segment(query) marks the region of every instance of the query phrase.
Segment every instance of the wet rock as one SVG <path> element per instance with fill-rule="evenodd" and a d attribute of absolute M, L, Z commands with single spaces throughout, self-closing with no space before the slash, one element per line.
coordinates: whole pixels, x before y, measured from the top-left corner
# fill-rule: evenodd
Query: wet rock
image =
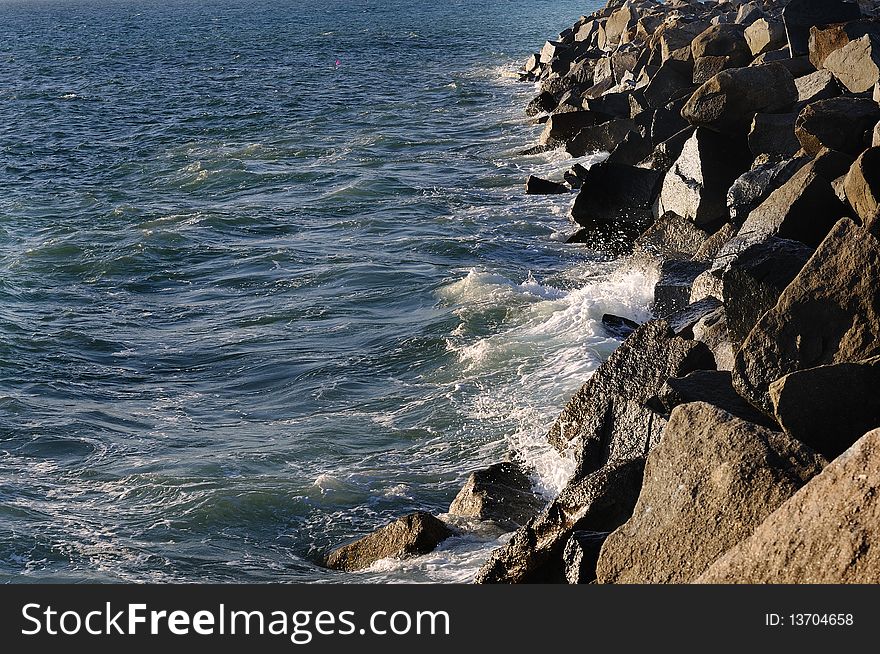
<path fill-rule="evenodd" d="M 631 519 L 606 538 L 596 569 L 599 583 L 683 583 L 693 580 L 706 570 L 718 556 L 750 534 L 772 512 L 821 470 L 825 462 L 819 455 L 780 432 L 771 431 L 733 416 L 704 402 L 680 405 L 673 411 L 662 441 L 648 457 L 642 490 Z"/>
<path fill-rule="evenodd" d="M 471 473 L 466 482 L 450 506 L 448 514 L 460 517 L 493 521 L 503 526 L 522 525 L 537 514 L 546 503 L 532 491 L 531 481 L 518 465 L 512 462 L 503 462 Z"/>
<path fill-rule="evenodd" d="M 525 190 L 527 194 L 559 194 L 568 193 L 569 189 L 563 184 L 547 180 L 531 175 L 530 174 L 525 184 Z"/>
<path fill-rule="evenodd" d="M 770 160 L 759 162 L 735 180 L 727 193 L 727 204 L 731 219 L 738 224 L 742 224 L 751 212 L 758 206 L 774 191 L 790 179 L 807 161 L 807 157 L 800 157 L 778 162 Z"/>
<path fill-rule="evenodd" d="M 756 56 L 779 49 L 787 44 L 787 38 L 784 25 L 781 21 L 773 20 L 762 17 L 751 23 L 745 31 L 744 36 L 752 55 Z"/>
<path fill-rule="evenodd" d="M 850 21 L 861 17 L 861 13 L 857 5 L 848 3 L 841 0 L 792 0 L 784 8 L 782 13 L 792 57 L 807 54 L 809 49 L 809 37 L 811 27 L 818 25 L 825 25 Z"/>
<path fill-rule="evenodd" d="M 655 197 L 661 175 L 655 171 L 619 165 L 605 161 L 590 168 L 572 207 L 571 214 L 573 220 L 584 227 L 593 228 L 611 227 L 631 233 L 633 238 L 644 229 L 646 224 L 652 217 L 651 206 Z"/>
<path fill-rule="evenodd" d="M 660 391 L 659 399 L 668 413 L 678 406 L 695 402 L 702 402 L 724 411 L 735 417 L 775 431 L 779 431 L 779 425 L 756 409 L 744 399 L 737 394 L 733 387 L 730 371 L 714 370 L 710 371 L 695 371 L 681 378 L 670 378 Z"/>
<path fill-rule="evenodd" d="M 611 314 L 603 314 L 601 321 L 606 333 L 615 338 L 623 339 L 627 337 L 640 326 L 638 323 L 629 319 Z"/>
<path fill-rule="evenodd" d="M 719 307 L 723 306 L 721 301 L 714 297 L 708 297 L 698 301 L 689 303 L 682 308 L 675 311 L 664 318 L 669 324 L 675 335 L 685 338 L 690 339 L 694 338 L 693 331 L 694 326 L 701 320 L 715 312 Z"/>
<path fill-rule="evenodd" d="M 553 111 L 559 104 L 556 98 L 550 93 L 546 91 L 543 91 L 527 105 L 526 112 L 527 116 L 535 116 L 541 113 Z"/>
<path fill-rule="evenodd" d="M 810 584 L 880 583 L 880 501 L 880 429 L 865 435 L 843 455 L 835 460 L 767 518 L 750 536 L 729 550 L 697 579 L 698 583 Z"/>
<path fill-rule="evenodd" d="M 353 571 L 365 568 L 382 559 L 393 557 L 402 558 L 426 554 L 434 550 L 441 542 L 455 534 L 445 523 L 428 513 L 417 512 L 398 519 L 360 539 L 331 551 L 325 559 L 326 567 L 338 570 Z"/>
<path fill-rule="evenodd" d="M 581 531 L 573 532 L 567 542 L 563 552 L 563 561 L 566 581 L 570 584 L 586 584 L 595 580 L 595 571 L 601 547 L 610 532 Z"/>
<path fill-rule="evenodd" d="M 748 167 L 751 156 L 744 144 L 701 127 L 685 142 L 680 155 L 664 177 L 659 200 L 659 215 L 671 212 L 690 220 L 701 227 L 724 220 L 728 215 L 726 200 L 727 192 L 737 177 Z"/>
<path fill-rule="evenodd" d="M 723 71 L 698 88 L 684 106 L 682 114 L 691 124 L 710 128 L 714 130 L 734 134 L 747 132 L 756 113 L 777 113 L 787 111 L 796 102 L 798 94 L 792 75 L 783 65 L 775 63 L 732 69 Z"/>
<path fill-rule="evenodd" d="M 847 201 L 861 221 L 863 226 L 875 235 L 880 235 L 880 148 L 872 147 L 861 154 L 849 170 L 843 182 L 843 187 Z"/>
<path fill-rule="evenodd" d="M 861 93 L 871 90 L 880 80 L 880 37 L 873 35 L 867 35 L 852 41 L 843 47 L 831 53 L 825 58 L 823 66 L 834 75 L 836 79 L 852 93 Z"/>
<path fill-rule="evenodd" d="M 840 95 L 840 89 L 834 77 L 829 71 L 823 70 L 819 70 L 815 72 L 795 79 L 795 83 L 798 93 L 798 102 L 810 104 L 822 100 L 828 99 Z"/>
<path fill-rule="evenodd" d="M 652 144 L 650 139 L 644 136 L 638 131 L 629 131 L 613 150 L 610 155 L 608 161 L 615 164 L 629 166 L 635 166 L 652 154 L 653 149 Z"/>
<path fill-rule="evenodd" d="M 655 286 L 653 312 L 658 316 L 665 317 L 686 307 L 689 303 L 691 289 L 695 279 L 708 268 L 708 264 L 700 261 L 687 261 L 668 260 L 661 262 L 659 280 Z"/>
<path fill-rule="evenodd" d="M 547 122 L 540 137 L 540 145 L 559 146 L 571 139 L 582 129 L 598 124 L 608 118 L 589 111 L 576 111 L 559 114 L 553 114 Z"/>
<path fill-rule="evenodd" d="M 773 409 L 769 394 L 770 384 L 788 374 L 826 364 L 860 361 L 880 354 L 880 241 L 848 219 L 843 219 L 837 223 L 798 275 L 783 292 L 774 308 L 764 314 L 746 339 L 737 356 L 734 368 L 734 385 L 737 391 L 757 407 L 771 415 Z"/>
<path fill-rule="evenodd" d="M 861 362 L 832 364 L 795 372 L 779 379 L 770 386 L 770 396 L 776 418 L 787 434 L 832 460 L 849 448 L 866 432 L 880 427 L 880 394 L 876 393 L 880 385 L 880 358 L 876 357 Z"/>
<path fill-rule="evenodd" d="M 748 336 L 763 314 L 775 306 L 781 294 L 801 270 L 813 253 L 812 249 L 799 242 L 772 237 L 746 249 L 730 262 L 722 278 L 723 292 L 729 335 L 734 347 L 738 349 Z"/>
<path fill-rule="evenodd" d="M 494 551 L 477 574 L 476 583 L 541 583 L 565 581 L 566 567 L 563 558 L 564 549 L 574 531 L 610 532 L 628 519 L 636 502 L 641 484 L 644 461 L 639 459 L 617 465 L 607 466 L 571 483 L 536 517 L 516 532 L 504 546 Z M 588 565 L 580 571 L 581 578 L 593 576 Z"/>
<path fill-rule="evenodd" d="M 611 152 L 622 142 L 629 133 L 636 131 L 636 125 L 630 119 L 617 119 L 581 129 L 575 137 L 566 143 L 565 150 L 573 157 L 579 157 L 598 152 Z"/>
<path fill-rule="evenodd" d="M 709 236 L 707 232 L 695 226 L 693 222 L 673 213 L 666 213 L 656 221 L 636 240 L 635 245 L 640 250 L 669 259 L 686 259 L 694 256 Z"/>
<path fill-rule="evenodd" d="M 547 438 L 560 452 L 574 447 L 579 471 L 588 473 L 611 461 L 629 460 L 642 455 L 658 441 L 663 425 L 662 417 L 647 406 L 669 377 L 684 375 L 694 370 L 714 368 L 715 362 L 706 345 L 676 336 L 666 321 L 655 320 L 642 325 L 621 344 L 570 400 L 551 428 Z"/>
<path fill-rule="evenodd" d="M 806 153 L 815 157 L 823 147 L 856 156 L 870 144 L 870 131 L 880 118 L 880 107 L 872 100 L 861 98 L 838 97 L 813 103 L 802 110 L 795 124 L 795 133 Z"/>
<path fill-rule="evenodd" d="M 763 154 L 778 157 L 788 158 L 792 157 L 800 150 L 801 146 L 795 134 L 795 124 L 798 114 L 794 113 L 781 113 L 775 114 L 757 113 L 754 118 L 748 137 L 749 146 L 753 155 L 757 157 Z"/>
<path fill-rule="evenodd" d="M 687 98 L 680 98 L 680 99 L 653 111 L 650 129 L 650 137 L 653 144 L 657 145 L 686 130 L 692 129 L 681 115 L 681 110 Z M 686 139 L 681 139 L 682 146 Z M 680 154 L 680 147 L 678 151 Z"/>
<path fill-rule="evenodd" d="M 717 231 L 704 241 L 698 250 L 694 253 L 693 260 L 709 262 L 715 259 L 723 246 L 732 238 L 736 235 L 737 227 L 732 223 L 728 223 L 723 224 Z"/>

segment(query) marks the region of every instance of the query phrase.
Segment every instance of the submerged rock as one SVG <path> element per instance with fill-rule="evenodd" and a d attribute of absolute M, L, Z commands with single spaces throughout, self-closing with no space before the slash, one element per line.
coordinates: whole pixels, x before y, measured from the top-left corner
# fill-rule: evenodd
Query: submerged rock
<path fill-rule="evenodd" d="M 880 454 L 880 429 L 866 434 L 775 511 L 748 537 L 715 561 L 707 571 L 697 578 L 697 583 L 804 584 L 880 583 Z"/>
<path fill-rule="evenodd" d="M 526 181 L 525 187 L 526 194 L 564 194 L 569 192 L 569 188 L 563 184 L 547 180 L 530 174 Z"/>
<path fill-rule="evenodd" d="M 401 558 L 426 554 L 434 550 L 437 545 L 455 533 L 443 522 L 429 513 L 417 512 L 398 519 L 368 535 L 332 551 L 325 557 L 325 565 L 329 568 L 338 570 L 351 571 L 363 569 L 384 558 L 395 557 Z"/>
<path fill-rule="evenodd" d="M 597 578 L 600 583 L 684 583 L 694 579 L 706 570 L 718 556 L 750 534 L 774 510 L 821 470 L 826 462 L 813 451 L 782 433 L 765 429 L 705 403 L 679 405 L 672 413 L 662 441 L 648 457 L 642 489 L 632 517 L 605 540 L 597 566 Z"/>

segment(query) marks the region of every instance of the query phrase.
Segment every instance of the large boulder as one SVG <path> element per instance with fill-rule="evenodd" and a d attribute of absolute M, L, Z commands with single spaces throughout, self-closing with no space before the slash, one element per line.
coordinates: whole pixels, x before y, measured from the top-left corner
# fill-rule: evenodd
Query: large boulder
<path fill-rule="evenodd" d="M 836 458 L 852 445 L 861 435 L 880 426 L 880 395 L 877 391 L 880 386 L 880 356 L 860 362 L 832 364 L 791 373 L 771 384 L 770 395 L 776 418 L 787 433 L 830 459 Z"/>
<path fill-rule="evenodd" d="M 749 148 L 754 156 L 766 155 L 777 158 L 791 158 L 800 150 L 801 146 L 795 134 L 795 124 L 798 114 L 794 113 L 756 113 L 748 137 Z"/>
<path fill-rule="evenodd" d="M 635 123 L 629 119 L 616 119 L 581 129 L 577 135 L 566 143 L 565 149 L 573 157 L 577 158 L 588 154 L 600 152 L 611 152 L 631 133 L 637 130 Z"/>
<path fill-rule="evenodd" d="M 466 482 L 449 507 L 449 515 L 463 518 L 495 522 L 503 526 L 520 525 L 524 524 L 538 513 L 545 503 L 532 489 L 531 481 L 518 465 L 512 462 L 504 462 L 470 473 Z"/>
<path fill-rule="evenodd" d="M 693 76 L 693 62 L 669 59 L 660 66 L 644 89 L 644 96 L 649 106 L 656 109 L 663 107 L 676 100 L 690 95 L 694 88 L 692 80 Z"/>
<path fill-rule="evenodd" d="M 727 57 L 732 67 L 745 66 L 750 62 L 753 56 L 745 35 L 745 26 L 733 23 L 729 23 L 711 26 L 697 36 L 690 45 L 694 61 L 702 57 Z"/>
<path fill-rule="evenodd" d="M 659 440 L 664 421 L 649 405 L 667 379 L 682 376 L 695 370 L 715 368 L 714 358 L 705 344 L 676 336 L 667 321 L 653 320 L 641 326 L 624 341 L 573 396 L 550 429 L 547 440 L 561 452 L 574 447 L 579 471 L 591 472 L 610 461 L 627 460 L 641 456 Z"/>
<path fill-rule="evenodd" d="M 787 111 L 797 100 L 798 94 L 793 75 L 783 66 L 776 62 L 767 64 L 723 71 L 698 88 L 683 107 L 682 114 L 691 124 L 710 128 L 717 131 L 738 134 L 748 132 L 754 115 L 759 112 L 776 113 Z"/>
<path fill-rule="evenodd" d="M 363 569 L 382 559 L 394 557 L 401 558 L 426 554 L 434 550 L 437 545 L 455 533 L 443 522 L 429 513 L 418 512 L 400 518 L 353 542 L 331 551 L 324 560 L 326 567 L 337 570 L 352 571 Z"/>
<path fill-rule="evenodd" d="M 732 139 L 707 129 L 699 128 L 686 141 L 679 156 L 664 178 L 659 198 L 658 213 L 672 212 L 694 222 L 698 227 L 707 226 L 725 219 L 728 215 L 726 200 L 727 192 L 736 178 L 748 167 L 751 156 L 743 141 Z"/>
<path fill-rule="evenodd" d="M 640 250 L 669 259 L 683 259 L 692 258 L 699 250 L 709 236 L 707 232 L 699 228 L 691 221 L 671 212 L 663 215 L 656 221 L 636 240 L 635 245 Z"/>
<path fill-rule="evenodd" d="M 606 116 L 589 111 L 572 111 L 551 115 L 546 123 L 539 140 L 542 145 L 557 147 L 572 139 L 582 129 L 598 124 L 607 120 Z"/>
<path fill-rule="evenodd" d="M 722 278 L 723 292 L 729 335 L 734 347 L 738 349 L 764 313 L 775 306 L 781 294 L 802 269 L 812 255 L 814 250 L 799 242 L 772 237 L 746 249 L 730 261 Z"/>
<path fill-rule="evenodd" d="M 596 569 L 599 583 L 685 583 L 693 580 L 706 570 L 718 556 L 750 534 L 770 514 L 823 468 L 825 460 L 809 448 L 780 432 L 772 431 L 737 418 L 704 402 L 680 405 L 673 411 L 661 442 L 647 459 L 642 490 L 631 519 L 606 538 Z"/>
<path fill-rule="evenodd" d="M 783 47 L 787 42 L 784 24 L 780 21 L 761 17 L 746 28 L 744 35 L 752 55 L 757 56 Z"/>
<path fill-rule="evenodd" d="M 844 454 L 836 459 L 773 513 L 747 538 L 728 551 L 697 579 L 697 583 L 807 584 L 880 583 L 880 447 L 880 429 L 866 434 Z"/>
<path fill-rule="evenodd" d="M 567 542 L 575 531 L 591 531 L 603 537 L 625 522 L 630 517 L 641 487 L 644 459 L 638 459 L 621 464 L 605 467 L 570 483 L 543 511 L 526 525 L 515 532 L 506 544 L 493 552 L 477 574 L 476 583 L 536 583 L 561 582 L 565 580 L 566 567 L 563 555 Z M 595 561 L 579 574 L 588 577 L 595 577 Z"/>
<path fill-rule="evenodd" d="M 774 308 L 764 314 L 744 342 L 737 356 L 734 368 L 734 385 L 739 393 L 768 414 L 773 412 L 769 389 L 773 382 L 793 372 L 827 364 L 859 361 L 880 354 L 880 241 L 847 218 L 837 223 L 801 271 L 782 294 Z"/>
<path fill-rule="evenodd" d="M 880 119 L 880 107 L 872 100 L 865 98 L 838 97 L 813 103 L 803 108 L 795 122 L 794 133 L 806 153 L 815 157 L 822 148 L 844 152 L 855 157 L 871 144 L 871 131 Z"/>
<path fill-rule="evenodd" d="M 869 34 L 852 41 L 843 47 L 831 53 L 825 58 L 823 66 L 834 75 L 836 79 L 852 93 L 861 93 L 871 90 L 880 80 L 880 37 L 873 34 Z"/>
<path fill-rule="evenodd" d="M 738 177 L 731 186 L 727 194 L 727 204 L 731 219 L 735 224 L 740 225 L 746 220 L 751 211 L 758 207 L 770 194 L 786 182 L 808 161 L 806 157 L 788 159 L 778 162 L 768 158 L 762 159 L 758 157 L 750 169 Z"/>
<path fill-rule="evenodd" d="M 826 58 L 833 52 L 845 46 L 854 40 L 869 34 L 880 36 L 880 24 L 873 20 L 859 20 L 843 23 L 813 26 L 810 30 L 809 41 L 809 58 L 814 67 L 818 70 L 822 69 Z"/>
<path fill-rule="evenodd" d="M 708 269 L 709 264 L 703 261 L 681 260 L 670 259 L 661 262 L 659 278 L 655 285 L 653 311 L 656 316 L 666 317 L 687 307 L 689 303 L 692 287 L 697 277 Z"/>
<path fill-rule="evenodd" d="M 849 170 L 844 181 L 845 196 L 849 204 L 861 221 L 863 226 L 876 235 L 880 235 L 880 147 L 872 147 L 861 154 Z"/>
<path fill-rule="evenodd" d="M 828 70 L 819 70 L 809 74 L 795 79 L 795 83 L 798 93 L 798 103 L 810 104 L 817 101 L 831 98 L 840 95 L 840 89 L 833 75 Z"/>
<path fill-rule="evenodd" d="M 784 8 L 782 13 L 792 57 L 808 54 L 810 29 L 814 26 L 845 22 L 861 18 L 861 12 L 857 4 L 849 3 L 842 0 L 791 0 Z"/>

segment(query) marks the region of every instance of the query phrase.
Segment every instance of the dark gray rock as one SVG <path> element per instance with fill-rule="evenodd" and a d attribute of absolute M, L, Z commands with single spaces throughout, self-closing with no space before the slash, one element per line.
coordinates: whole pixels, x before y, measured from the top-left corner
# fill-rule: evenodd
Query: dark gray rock
<path fill-rule="evenodd" d="M 818 25 L 825 25 L 850 21 L 860 18 L 861 14 L 858 5 L 845 2 L 841 0 L 791 0 L 784 8 L 782 13 L 792 57 L 808 54 L 809 48 L 809 37 L 811 27 Z"/>
<path fill-rule="evenodd" d="M 398 519 L 366 536 L 332 551 L 325 558 L 326 567 L 338 570 L 353 571 L 365 568 L 382 559 L 393 557 L 401 558 L 426 554 L 434 550 L 441 542 L 455 534 L 445 523 L 428 513 L 417 512 Z"/>
<path fill-rule="evenodd" d="M 566 569 L 563 555 L 567 543 L 574 531 L 610 532 L 628 519 L 636 502 L 641 484 L 644 459 L 637 459 L 621 464 L 608 466 L 571 482 L 538 516 L 516 532 L 506 544 L 492 553 L 477 575 L 475 583 L 534 583 L 565 582 Z M 581 574 L 592 577 L 588 566 Z"/>
<path fill-rule="evenodd" d="M 718 298 L 712 297 L 707 297 L 700 300 L 692 302 L 668 315 L 664 319 L 669 323 L 671 328 L 676 335 L 688 339 L 693 339 L 694 335 L 693 330 L 697 323 L 715 312 L 719 307 L 723 306 L 722 302 Z"/>
<path fill-rule="evenodd" d="M 661 108 L 680 98 L 690 96 L 694 88 L 693 80 L 693 66 L 692 62 L 669 59 L 662 64 L 643 91 L 646 101 L 651 108 Z"/>
<path fill-rule="evenodd" d="M 655 320 L 642 325 L 621 344 L 571 399 L 550 429 L 547 440 L 561 452 L 574 447 L 580 473 L 587 474 L 611 461 L 629 460 L 641 456 L 658 442 L 664 422 L 661 416 L 647 406 L 669 377 L 684 375 L 694 370 L 715 368 L 715 361 L 706 345 L 675 336 L 667 322 Z"/>
<path fill-rule="evenodd" d="M 695 128 L 688 127 L 659 143 L 654 149 L 649 157 L 639 164 L 639 166 L 658 171 L 665 172 L 669 170 L 674 165 L 676 160 L 680 157 L 685 145 L 694 134 Z"/>
<path fill-rule="evenodd" d="M 591 153 L 602 152 L 612 152 L 626 137 L 630 133 L 636 131 L 636 126 L 631 119 L 617 119 L 581 129 L 576 136 L 565 144 L 565 150 L 573 157 L 580 157 Z"/>
<path fill-rule="evenodd" d="M 724 299 L 729 335 L 734 347 L 738 349 L 764 313 L 775 306 L 781 294 L 802 269 L 813 253 L 812 249 L 799 242 L 772 237 L 741 252 L 730 263 L 722 278 Z"/>
<path fill-rule="evenodd" d="M 546 504 L 532 489 L 531 481 L 518 465 L 512 462 L 503 462 L 471 473 L 466 482 L 451 504 L 449 510 L 450 515 L 472 519 L 493 521 L 503 526 L 522 525 L 535 516 Z"/>
<path fill-rule="evenodd" d="M 724 221 L 728 216 L 726 197 L 728 190 L 739 175 L 748 168 L 751 157 L 745 142 L 733 139 L 700 127 L 685 143 L 679 156 L 664 178 L 659 197 L 658 214 L 672 212 L 694 222 L 699 228 Z"/>
<path fill-rule="evenodd" d="M 777 162 L 769 160 L 758 163 L 735 180 L 727 194 L 727 204 L 731 220 L 740 225 L 746 220 L 751 211 L 757 207 L 774 191 L 790 179 L 809 160 L 805 157 L 800 157 Z"/>
<path fill-rule="evenodd" d="M 607 120 L 606 116 L 587 111 L 575 111 L 558 114 L 553 114 L 547 122 L 540 138 L 540 144 L 558 147 L 571 139 L 581 130 Z"/>
<path fill-rule="evenodd" d="M 768 64 L 726 70 L 721 72 L 697 89 L 684 106 L 681 114 L 692 124 L 731 134 L 746 134 L 750 128 L 753 116 L 757 113 L 778 113 L 788 111 L 797 100 L 798 94 L 793 77 L 788 70 L 777 62 Z"/>
<path fill-rule="evenodd" d="M 856 156 L 870 145 L 870 133 L 874 126 L 880 119 L 880 107 L 872 100 L 864 98 L 836 97 L 810 104 L 800 112 L 795 125 L 795 133 L 805 152 L 815 157 L 823 147 Z"/>
<path fill-rule="evenodd" d="M 737 356 L 734 368 L 734 385 L 737 391 L 757 407 L 769 414 L 773 411 L 768 389 L 772 383 L 790 373 L 827 364 L 860 361 L 880 354 L 880 241 L 847 218 L 837 223 L 798 275 L 785 290 L 774 307 L 764 314 L 746 339 Z"/>
<path fill-rule="evenodd" d="M 795 134 L 795 124 L 798 114 L 794 113 L 775 114 L 757 113 L 754 118 L 748 138 L 749 147 L 754 156 L 767 155 L 773 157 L 788 158 L 792 157 L 800 150 L 801 146 Z"/>
<path fill-rule="evenodd" d="M 623 339 L 627 337 L 639 327 L 639 323 L 629 319 L 611 314 L 603 314 L 601 321 L 604 329 L 611 337 Z"/>
<path fill-rule="evenodd" d="M 880 426 L 880 359 L 876 357 L 861 362 L 832 364 L 795 372 L 779 379 L 770 386 L 770 396 L 776 418 L 787 434 L 832 460 L 848 449 L 865 433 Z"/>
<path fill-rule="evenodd" d="M 753 55 L 745 35 L 745 26 L 734 23 L 729 23 L 711 26 L 698 35 L 691 43 L 691 49 L 694 62 L 703 57 L 727 57 L 733 67 L 746 66 L 752 59 Z"/>
<path fill-rule="evenodd" d="M 559 103 L 555 97 L 550 92 L 544 91 L 527 104 L 526 111 L 527 116 L 535 116 L 541 113 L 553 111 L 557 107 Z"/>
<path fill-rule="evenodd" d="M 731 371 L 734 364 L 734 353 L 727 327 L 726 315 L 722 304 L 712 313 L 705 316 L 692 327 L 693 335 L 695 340 L 705 343 L 713 354 L 718 370 Z"/>
<path fill-rule="evenodd" d="M 659 278 L 654 290 L 654 303 L 653 308 L 654 314 L 660 317 L 665 317 L 684 308 L 688 305 L 694 280 L 702 273 L 708 269 L 709 264 L 705 262 L 688 260 L 666 260 L 661 263 Z"/>
<path fill-rule="evenodd" d="M 527 194 L 561 194 L 568 193 L 569 189 L 563 184 L 543 179 L 533 175 L 529 175 L 525 184 L 525 190 Z"/>
<path fill-rule="evenodd" d="M 704 402 L 679 405 L 673 410 L 661 444 L 648 456 L 642 489 L 632 517 L 605 540 L 597 566 L 598 583 L 686 583 L 698 577 L 724 552 L 748 536 L 776 509 L 822 469 L 826 462 L 809 448 L 785 435 L 737 418 Z"/>

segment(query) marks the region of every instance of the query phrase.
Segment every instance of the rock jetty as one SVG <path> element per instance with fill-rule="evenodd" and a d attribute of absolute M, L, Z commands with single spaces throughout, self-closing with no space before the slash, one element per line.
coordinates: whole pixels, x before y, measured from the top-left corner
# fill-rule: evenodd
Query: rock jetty
<path fill-rule="evenodd" d="M 877 583 L 880 578 L 880 399 L 880 0 L 610 0 L 605 8 L 582 17 L 528 58 L 518 76 L 538 91 L 525 110 L 542 128 L 538 149 L 562 148 L 574 156 L 605 151 L 610 157 L 589 168 L 574 164 L 559 180 L 527 179 L 526 193 L 572 194 L 571 220 L 580 228 L 572 242 L 655 257 L 660 267 L 652 320 L 640 325 L 612 315 L 602 321 L 621 345 L 576 392 L 548 432 L 548 443 L 576 461 L 575 473 L 557 497 L 548 502 L 531 492 L 526 472 L 507 462 L 473 474 L 444 519 L 462 517 L 516 530 L 477 573 L 477 583 Z M 435 517 L 422 514 L 395 522 L 328 555 L 327 565 L 348 570 L 378 556 L 418 554 L 454 532 Z"/>

